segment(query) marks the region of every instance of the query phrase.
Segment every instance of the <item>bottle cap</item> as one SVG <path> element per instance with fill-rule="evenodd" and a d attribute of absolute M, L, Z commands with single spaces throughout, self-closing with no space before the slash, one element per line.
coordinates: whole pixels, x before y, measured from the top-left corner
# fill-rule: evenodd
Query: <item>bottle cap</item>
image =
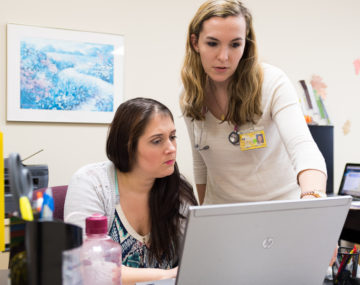
<path fill-rule="evenodd" d="M 86 234 L 106 234 L 107 232 L 107 217 L 100 214 L 94 214 L 89 217 L 86 218 Z"/>

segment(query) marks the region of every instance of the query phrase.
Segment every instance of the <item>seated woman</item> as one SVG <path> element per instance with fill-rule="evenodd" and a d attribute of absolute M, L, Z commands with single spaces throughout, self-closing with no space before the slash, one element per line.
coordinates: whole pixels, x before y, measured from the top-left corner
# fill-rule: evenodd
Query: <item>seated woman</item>
<path fill-rule="evenodd" d="M 108 231 L 112 239 L 120 243 L 122 247 L 122 276 L 123 284 L 134 284 L 134 282 L 171 278 L 176 276 L 178 259 L 179 245 L 184 232 L 184 228 L 188 206 L 197 204 L 191 185 L 181 177 L 176 162 L 176 132 L 172 114 L 166 106 L 152 99 L 144 98 L 136 98 L 127 101 L 120 105 L 110 126 L 105 150 L 110 161 L 91 164 L 83 167 L 74 174 L 69 185 L 65 202 L 64 211 L 65 221 L 85 228 L 85 218 L 95 213 L 99 213 L 108 217 Z"/>

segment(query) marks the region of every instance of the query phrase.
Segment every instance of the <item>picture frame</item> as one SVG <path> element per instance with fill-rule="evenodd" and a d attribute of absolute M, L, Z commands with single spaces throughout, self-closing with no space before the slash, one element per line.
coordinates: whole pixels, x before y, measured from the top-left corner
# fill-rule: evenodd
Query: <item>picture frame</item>
<path fill-rule="evenodd" d="M 118 106 L 123 100 L 124 39 L 122 35 L 80 31 L 13 24 L 8 23 L 7 28 L 7 121 L 55 122 L 76 123 L 110 123 Z"/>

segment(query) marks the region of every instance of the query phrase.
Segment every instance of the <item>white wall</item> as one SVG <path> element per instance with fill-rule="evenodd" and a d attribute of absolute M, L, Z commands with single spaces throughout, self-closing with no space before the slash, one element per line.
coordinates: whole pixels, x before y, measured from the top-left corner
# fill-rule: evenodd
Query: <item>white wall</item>
<path fill-rule="evenodd" d="M 296 86 L 299 79 L 310 80 L 311 76 L 315 74 L 321 76 L 327 85 L 327 98 L 325 102 L 328 112 L 334 126 L 334 191 L 338 190 L 342 173 L 346 162 L 360 162 L 360 152 L 358 148 L 360 136 L 360 115 L 359 111 L 360 101 L 360 75 L 356 75 L 353 63 L 355 59 L 360 59 L 360 18 L 357 13 L 360 9 L 360 0 L 350 0 L 339 1 L 331 0 L 320 0 L 290 1 L 282 0 L 262 1 L 247 1 L 252 9 L 255 19 L 255 25 L 262 58 L 267 61 L 282 68 Z M 342 128 L 348 119 L 351 123 L 351 130 L 349 134 L 344 135 Z"/>
<path fill-rule="evenodd" d="M 180 69 L 183 58 L 187 26 L 202 0 L 169 0 L 139 1 L 109 0 L 100 1 L 70 0 L 56 1 L 34 0 L 0 0 L 0 129 L 4 134 L 4 155 L 18 151 L 23 158 L 41 149 L 45 150 L 29 160 L 27 164 L 48 164 L 50 173 L 50 185 L 67 184 L 73 172 L 84 164 L 104 160 L 107 125 L 84 124 L 6 122 L 6 24 L 11 23 L 86 31 L 120 34 L 125 36 L 124 94 L 126 99 L 141 96 L 154 98 L 166 104 L 174 112 L 178 134 L 178 161 L 181 171 L 192 181 L 192 169 L 190 145 L 178 105 L 178 93 L 180 82 Z M 358 132 L 360 121 L 357 108 L 360 104 L 360 75 L 355 75 L 353 61 L 360 57 L 359 16 L 360 4 L 359 0 L 345 0 L 340 3 L 334 0 L 298 1 L 276 0 L 271 1 L 255 0 L 247 0 L 248 4 L 253 14 L 262 59 L 283 69 L 296 85 L 299 79 L 309 80 L 313 74 L 320 75 L 328 86 L 328 97 L 325 102 L 335 128 L 335 190 L 338 186 L 341 173 L 346 161 L 360 162 L 360 153 L 357 149 L 359 138 Z M 351 131 L 347 136 L 343 136 L 342 127 L 346 120 L 351 120 Z"/>

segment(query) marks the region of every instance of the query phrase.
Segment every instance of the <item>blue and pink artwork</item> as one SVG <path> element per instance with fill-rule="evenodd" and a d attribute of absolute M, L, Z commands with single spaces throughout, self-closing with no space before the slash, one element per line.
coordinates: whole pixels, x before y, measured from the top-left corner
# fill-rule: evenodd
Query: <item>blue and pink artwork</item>
<path fill-rule="evenodd" d="M 110 44 L 104 44 L 84 42 L 70 40 L 30 38 L 23 38 L 20 42 L 20 109 L 47 110 L 88 111 L 103 112 L 114 112 L 114 46 Z"/>

